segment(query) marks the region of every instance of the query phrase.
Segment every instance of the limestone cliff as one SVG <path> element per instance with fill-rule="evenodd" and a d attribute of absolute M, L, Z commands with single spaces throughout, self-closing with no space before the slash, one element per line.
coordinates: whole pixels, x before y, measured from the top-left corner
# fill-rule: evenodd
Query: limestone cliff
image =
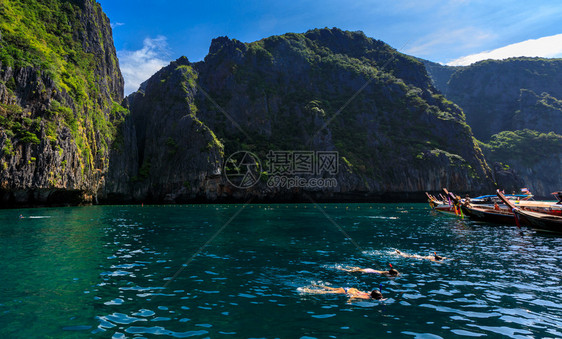
<path fill-rule="evenodd" d="M 242 191 L 230 187 L 220 175 L 224 158 L 237 151 L 252 151 L 263 161 L 267 173 L 268 151 L 292 150 L 299 151 L 338 151 L 341 160 L 337 177 L 338 187 L 308 191 L 319 199 L 354 197 L 374 199 L 394 194 L 404 195 L 448 187 L 455 191 L 480 192 L 492 189 L 491 173 L 460 109 L 436 91 L 421 62 L 399 53 L 383 42 L 366 37 L 363 33 L 342 31 L 338 29 L 317 29 L 301 34 L 290 33 L 247 44 L 224 37 L 214 39 L 204 61 L 193 64 L 181 57 L 150 78 L 138 92 L 127 98 L 131 115 L 123 134 L 122 158 L 112 156 L 111 183 L 105 193 L 107 197 L 133 197 L 137 200 L 178 201 L 193 199 L 224 199 L 254 196 L 260 199 L 302 199 L 306 190 L 271 188 L 262 181 L 251 189 Z"/>
<path fill-rule="evenodd" d="M 489 60 L 476 63 L 470 66 L 464 67 L 452 74 L 445 92 L 445 96 L 460 106 L 465 112 L 468 124 L 472 127 L 475 137 L 480 140 L 486 141 L 494 134 L 507 130 L 516 130 L 526 128 L 533 128 L 533 126 L 521 125 L 533 121 L 544 121 L 542 115 L 555 113 L 546 105 L 536 105 L 535 103 L 542 100 L 530 98 L 530 91 L 544 97 L 546 95 L 553 98 L 562 98 L 562 59 L 526 58 L 513 58 L 505 60 Z M 543 132 L 548 132 L 553 130 L 538 129 Z M 560 119 L 560 113 L 558 113 L 556 119 Z"/>
<path fill-rule="evenodd" d="M 126 112 L 119 104 L 123 98 L 123 80 L 119 68 L 108 18 L 103 13 L 99 4 L 92 0 L 71 1 L 51 0 L 39 1 L 33 0 L 25 1 L 4 0 L 0 4 L 0 203 L 4 206 L 18 204 L 78 203 L 92 201 L 103 186 L 108 165 L 108 155 L 119 124 Z"/>
<path fill-rule="evenodd" d="M 521 89 L 518 101 L 518 108 L 513 118 L 512 126 L 514 130 L 518 130 L 529 129 L 541 132 L 553 132 L 562 135 L 562 101 L 554 97 L 545 91 L 539 95 L 530 90 Z"/>
<path fill-rule="evenodd" d="M 197 75 L 186 58 L 181 58 L 155 74 L 144 84 L 142 89 L 127 98 L 131 111 L 136 112 L 128 117 L 123 127 L 123 138 L 112 152 L 110 163 L 110 171 L 105 189 L 107 201 L 146 201 L 167 202 L 186 201 L 202 198 L 209 200 L 216 199 L 215 188 L 209 188 L 207 184 L 208 179 L 219 175 L 223 157 L 223 147 L 214 134 L 197 116 L 197 107 L 194 102 L 197 90 L 196 85 Z"/>
<path fill-rule="evenodd" d="M 443 94 L 447 93 L 448 83 L 452 75 L 463 68 L 462 66 L 449 66 L 429 61 L 430 60 L 419 59 L 424 65 L 430 77 L 435 88 L 439 90 Z"/>
<path fill-rule="evenodd" d="M 562 188 L 562 136 L 553 132 L 543 133 L 527 129 L 514 131 L 504 131 L 492 136 L 489 143 L 481 144 L 487 159 L 491 162 L 496 163 L 496 173 L 511 171 L 521 178 L 517 186 L 511 185 L 497 175 L 498 185 L 503 188 L 512 190 L 527 186 L 535 196 L 552 199 L 551 192 L 558 191 Z"/>
<path fill-rule="evenodd" d="M 476 137 L 484 142 L 482 146 L 489 164 L 493 164 L 495 181 L 500 187 L 511 190 L 525 186 L 538 196 L 549 197 L 550 192 L 562 189 L 562 173 L 560 163 L 560 145 L 558 141 L 562 132 L 562 65 L 562 59 L 526 58 L 512 58 L 505 60 L 489 60 L 476 63 L 470 66 L 453 68 L 424 61 L 430 75 L 448 99 L 453 101 L 462 108 Z"/>

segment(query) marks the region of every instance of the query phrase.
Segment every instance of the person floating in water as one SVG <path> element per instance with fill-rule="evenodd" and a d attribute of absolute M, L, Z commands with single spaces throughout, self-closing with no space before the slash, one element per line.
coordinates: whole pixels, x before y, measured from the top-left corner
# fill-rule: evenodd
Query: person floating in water
<path fill-rule="evenodd" d="M 379 274 L 391 277 L 395 277 L 401 274 L 391 266 L 393 265 L 389 263 L 390 269 L 387 271 L 376 270 L 371 268 L 349 267 L 338 267 L 339 270 L 342 270 L 348 272 L 357 272 L 373 274 Z"/>
<path fill-rule="evenodd" d="M 375 289 L 370 292 L 364 292 L 359 290 L 355 288 L 351 288 L 343 287 L 335 288 L 321 285 L 317 285 L 313 284 L 313 288 L 303 287 L 305 288 L 298 288 L 298 291 L 309 294 L 343 294 L 349 297 L 348 303 L 356 299 L 368 299 L 383 300 L 383 296 L 380 289 Z"/>
<path fill-rule="evenodd" d="M 449 258 L 438 255 L 434 251 L 434 255 L 425 256 L 421 256 L 416 254 L 409 254 L 402 252 L 397 249 L 396 248 L 396 253 L 401 256 L 407 258 L 423 259 L 432 261 L 437 262 L 441 261 L 445 259 L 449 259 Z"/>

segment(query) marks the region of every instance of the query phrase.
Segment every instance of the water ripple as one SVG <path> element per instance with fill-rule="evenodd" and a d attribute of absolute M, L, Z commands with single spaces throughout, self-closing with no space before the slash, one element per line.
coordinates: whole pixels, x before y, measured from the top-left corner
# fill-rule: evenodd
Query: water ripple
<path fill-rule="evenodd" d="M 155 326 L 153 327 L 130 327 L 125 330 L 125 332 L 133 334 L 145 334 L 162 335 L 166 335 L 178 338 L 185 338 L 189 337 L 200 336 L 208 334 L 208 331 L 202 330 L 195 331 L 177 332 L 171 331 L 159 326 Z"/>
<path fill-rule="evenodd" d="M 373 323 L 381 337 L 449 338 L 454 336 L 475 337 L 562 337 L 562 313 L 560 285 L 562 278 L 562 238 L 544 236 L 525 229 L 522 234 L 515 227 L 497 226 L 431 214 L 426 205 L 390 204 L 321 204 L 325 211 L 363 250 L 359 250 L 333 223 L 311 205 L 272 205 L 266 209 L 255 205 L 242 211 L 200 254 L 190 259 L 239 209 L 234 205 L 143 207 L 101 207 L 47 210 L 40 215 L 62 214 L 48 218 L 20 220 L 0 223 L 0 249 L 4 250 L 3 283 L 0 289 L 0 337 L 62 337 L 77 334 L 121 338 L 134 336 L 203 337 L 226 336 L 248 338 L 277 337 L 359 337 L 373 331 Z M 385 301 L 351 300 L 343 294 L 306 295 L 298 289 L 312 283 L 335 287 L 353 287 L 366 292 L 382 287 Z M 399 277 L 344 272 L 336 267 L 356 266 L 380 270 L 388 269 L 388 263 L 402 273 Z M 399 257 L 395 250 L 426 256 L 435 252 L 452 259 L 438 262 Z"/>

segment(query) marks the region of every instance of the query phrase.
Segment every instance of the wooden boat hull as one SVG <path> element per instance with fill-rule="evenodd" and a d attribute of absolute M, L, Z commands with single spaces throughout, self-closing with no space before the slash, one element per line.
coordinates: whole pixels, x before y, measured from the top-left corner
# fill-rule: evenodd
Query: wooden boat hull
<path fill-rule="evenodd" d="M 445 208 L 435 208 L 434 210 L 441 213 L 449 215 L 457 215 L 453 209 L 451 208 L 447 208 L 443 207 Z"/>
<path fill-rule="evenodd" d="M 461 206 L 463 213 L 471 218 L 471 219 L 480 221 L 497 223 L 500 224 L 515 225 L 516 223 L 515 218 L 513 213 L 503 210 L 504 211 L 499 211 L 491 209 L 476 208 L 462 205 L 464 206 Z"/>
<path fill-rule="evenodd" d="M 535 230 L 541 232 L 555 233 L 562 234 L 562 217 L 557 216 L 545 215 L 544 213 L 540 213 L 521 210 L 516 208 L 514 211 L 517 215 L 521 223 L 531 227 Z"/>
<path fill-rule="evenodd" d="M 511 202 L 498 190 L 497 193 L 498 197 L 507 205 L 512 208 L 519 223 L 524 224 L 540 232 L 546 232 L 553 233 L 562 234 L 562 217 L 559 216 L 542 213 L 533 212 L 520 209 L 516 205 Z"/>
<path fill-rule="evenodd" d="M 460 214 L 460 209 L 457 209 L 457 211 L 455 211 L 455 207 L 447 204 L 442 204 L 435 206 L 433 209 L 438 212 L 449 215 L 459 216 Z"/>
<path fill-rule="evenodd" d="M 526 211 L 541 213 L 557 216 L 562 216 L 562 211 L 559 206 L 553 206 L 555 205 L 549 206 L 528 206 L 524 205 L 520 206 L 515 205 L 518 207 Z"/>

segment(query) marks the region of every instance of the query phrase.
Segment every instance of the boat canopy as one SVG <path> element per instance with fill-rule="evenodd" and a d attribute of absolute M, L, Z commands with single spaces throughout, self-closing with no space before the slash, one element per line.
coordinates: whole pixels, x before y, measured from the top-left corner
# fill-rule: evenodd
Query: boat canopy
<path fill-rule="evenodd" d="M 526 198 L 530 196 L 526 194 L 507 194 L 504 196 L 509 197 Z M 482 199 L 497 198 L 497 195 L 482 195 L 484 196 L 474 197 L 476 198 L 471 198 L 471 200 L 476 199 Z"/>

